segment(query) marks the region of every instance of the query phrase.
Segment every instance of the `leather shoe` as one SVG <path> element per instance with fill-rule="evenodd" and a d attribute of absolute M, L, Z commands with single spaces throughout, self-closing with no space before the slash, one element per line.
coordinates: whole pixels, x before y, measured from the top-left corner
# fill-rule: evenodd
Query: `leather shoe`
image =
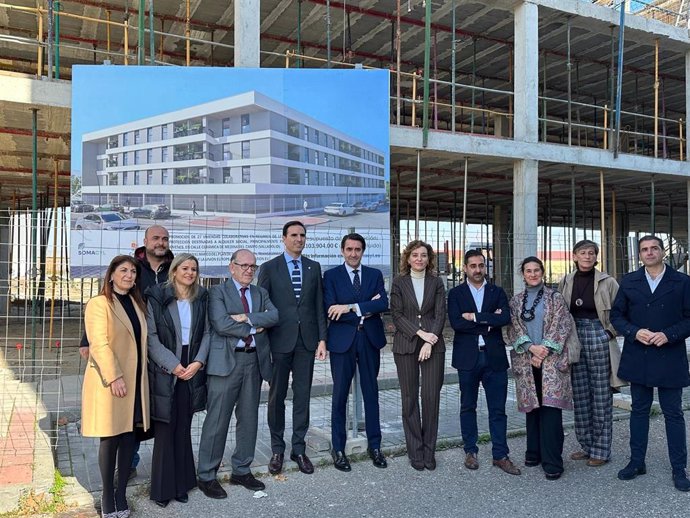
<path fill-rule="evenodd" d="M 184 493 L 184 494 L 176 496 L 175 499 L 177 501 L 181 503 L 187 503 L 189 499 L 187 493 Z"/>
<path fill-rule="evenodd" d="M 343 451 L 333 451 L 332 454 L 334 462 L 334 467 L 340 471 L 347 472 L 351 472 L 351 467 L 350 463 Z"/>
<path fill-rule="evenodd" d="M 545 478 L 548 480 L 557 480 L 561 477 L 562 473 L 563 472 L 558 472 L 554 473 L 545 473 Z"/>
<path fill-rule="evenodd" d="M 570 459 L 578 461 L 579 460 L 585 460 L 589 459 L 589 454 L 582 450 L 580 450 L 575 452 L 570 455 Z"/>
<path fill-rule="evenodd" d="M 207 497 L 215 499 L 223 499 L 227 498 L 227 494 L 218 481 L 215 479 L 210 481 L 206 481 L 198 480 L 198 487 Z"/>
<path fill-rule="evenodd" d="M 599 467 L 605 465 L 608 461 L 603 459 L 599 459 L 591 458 L 587 460 L 587 466 L 592 467 Z"/>
<path fill-rule="evenodd" d="M 435 458 L 432 458 L 432 459 L 424 461 L 424 467 L 428 470 L 433 472 L 436 468 L 436 462 Z"/>
<path fill-rule="evenodd" d="M 687 476 L 685 469 L 677 472 L 673 474 L 673 478 L 674 486 L 677 490 L 685 492 L 690 491 L 690 481 Z"/>
<path fill-rule="evenodd" d="M 466 454 L 466 458 L 465 459 L 464 464 L 467 469 L 473 470 L 477 470 L 479 467 L 479 465 L 476 453 L 471 452 Z"/>
<path fill-rule="evenodd" d="M 512 475 L 520 475 L 521 473 L 520 469 L 512 462 L 508 456 L 498 460 L 493 459 L 493 465 L 498 467 L 505 472 Z"/>
<path fill-rule="evenodd" d="M 251 472 L 244 475 L 240 475 L 232 474 L 230 478 L 230 484 L 235 485 L 240 485 L 251 491 L 261 491 L 265 489 L 265 484 L 255 478 Z"/>
<path fill-rule="evenodd" d="M 535 467 L 539 465 L 540 463 L 540 461 L 535 459 L 530 459 L 526 458 L 524 463 L 526 467 Z"/>
<path fill-rule="evenodd" d="M 627 466 L 622 469 L 618 472 L 618 479 L 623 480 L 631 480 L 635 478 L 639 475 L 646 474 L 646 468 L 645 464 L 638 466 L 629 461 Z"/>
<path fill-rule="evenodd" d="M 410 464 L 415 470 L 419 471 L 423 471 L 425 467 L 424 463 L 420 461 L 412 460 L 410 460 Z"/>
<path fill-rule="evenodd" d="M 284 459 L 284 453 L 273 453 L 268 465 L 269 474 L 276 475 L 282 471 Z"/>
<path fill-rule="evenodd" d="M 168 506 L 170 500 L 169 499 L 167 500 L 156 500 L 154 501 L 156 505 L 162 508 L 164 508 Z"/>
<path fill-rule="evenodd" d="M 302 473 L 309 474 L 313 474 L 314 468 L 312 463 L 306 454 L 297 455 L 293 453 L 290 455 L 290 459 L 297 464 L 299 469 Z"/>
<path fill-rule="evenodd" d="M 384 455 L 379 448 L 374 449 L 368 449 L 368 453 L 373 462 L 373 465 L 378 468 L 387 468 L 387 462 Z"/>

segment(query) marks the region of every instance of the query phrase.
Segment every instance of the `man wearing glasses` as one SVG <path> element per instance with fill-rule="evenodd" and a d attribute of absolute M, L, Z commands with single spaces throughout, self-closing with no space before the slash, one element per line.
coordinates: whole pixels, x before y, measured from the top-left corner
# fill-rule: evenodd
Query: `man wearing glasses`
<path fill-rule="evenodd" d="M 307 456 L 305 438 L 309 425 L 309 405 L 315 357 L 321 360 L 326 359 L 326 344 L 327 326 L 323 301 L 321 268 L 318 262 L 306 258 L 302 254 L 306 241 L 306 229 L 300 221 L 289 221 L 283 226 L 282 239 L 285 249 L 283 253 L 263 264 L 258 277 L 258 284 L 267 290 L 280 314 L 280 324 L 269 331 L 269 336 L 273 367 L 272 379 L 270 385 L 267 419 L 271 434 L 272 457 L 269 462 L 269 473 L 274 474 L 280 473 L 283 467 L 285 447 L 284 435 L 285 425 L 285 402 L 290 374 L 292 372 L 293 409 L 291 449 L 290 459 L 297 463 L 299 470 L 307 475 L 313 473 L 313 465 Z"/>
<path fill-rule="evenodd" d="M 208 312 L 211 329 L 211 342 L 207 367 L 207 413 L 203 426 L 199 449 L 198 472 L 198 486 L 207 497 L 217 499 L 226 498 L 227 494 L 217 479 L 217 471 L 222 460 L 231 416 L 235 410 L 237 424 L 235 449 L 231 459 L 232 472 L 230 482 L 254 491 L 265 489 L 265 485 L 254 477 L 249 469 L 254 457 L 258 423 L 258 410 L 262 380 L 270 381 L 271 377 L 270 351 L 266 329 L 278 324 L 278 311 L 272 303 L 266 290 L 251 284 L 257 267 L 255 255 L 247 249 L 240 249 L 232 254 L 229 267 L 232 277 L 225 282 L 210 289 Z"/>

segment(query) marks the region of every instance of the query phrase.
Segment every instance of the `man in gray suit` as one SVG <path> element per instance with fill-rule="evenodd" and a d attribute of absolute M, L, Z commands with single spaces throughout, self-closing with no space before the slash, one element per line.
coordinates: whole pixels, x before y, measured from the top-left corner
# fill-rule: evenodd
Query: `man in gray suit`
<path fill-rule="evenodd" d="M 289 221 L 283 227 L 282 238 L 285 248 L 283 253 L 263 264 L 259 273 L 258 284 L 267 290 L 280 313 L 280 324 L 269 330 L 269 335 L 273 369 L 270 385 L 267 419 L 271 434 L 272 457 L 269 462 L 269 473 L 276 474 L 282 470 L 284 457 L 285 402 L 290 374 L 292 372 L 293 410 L 293 429 L 290 459 L 296 462 L 301 472 L 308 474 L 313 473 L 313 465 L 305 452 L 305 438 L 309 425 L 309 405 L 315 357 L 321 360 L 326 359 L 326 345 L 327 325 L 323 303 L 321 268 L 319 263 L 302 256 L 306 240 L 306 229 L 300 221 Z"/>
<path fill-rule="evenodd" d="M 250 250 L 240 249 L 233 253 L 229 264 L 231 279 L 210 289 L 208 313 L 211 329 L 210 349 L 206 368 L 207 374 L 207 414 L 204 422 L 200 441 L 198 467 L 198 486 L 207 497 L 219 499 L 228 496 L 215 477 L 222 459 L 232 413 L 235 409 L 237 421 L 235 450 L 231 459 L 232 471 L 230 482 L 254 491 L 265 489 L 265 485 L 253 476 L 249 468 L 254 458 L 258 421 L 258 410 L 262 380 L 270 381 L 271 375 L 270 351 L 266 329 L 278 324 L 278 311 L 272 303 L 266 290 L 251 285 L 257 267 L 255 255 Z"/>

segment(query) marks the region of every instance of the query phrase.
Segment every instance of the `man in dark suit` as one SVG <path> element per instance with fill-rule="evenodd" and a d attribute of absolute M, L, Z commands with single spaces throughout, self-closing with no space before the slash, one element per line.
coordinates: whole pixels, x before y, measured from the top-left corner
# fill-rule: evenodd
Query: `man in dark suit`
<path fill-rule="evenodd" d="M 271 434 L 272 457 L 269 462 L 269 473 L 276 474 L 281 472 L 284 460 L 285 403 L 290 373 L 292 373 L 293 409 L 293 429 L 290 459 L 297 463 L 301 473 L 313 474 L 313 465 L 307 455 L 305 438 L 309 425 L 309 405 L 315 357 L 321 360 L 326 358 L 326 339 L 327 327 L 323 303 L 322 281 L 320 264 L 301 255 L 306 242 L 306 229 L 300 221 L 290 221 L 283 226 L 282 239 L 285 249 L 284 253 L 263 264 L 259 272 L 258 285 L 267 290 L 280 315 L 279 324 L 269 331 L 269 336 L 273 367 L 269 395 L 267 419 Z"/>
<path fill-rule="evenodd" d="M 619 377 L 630 382 L 632 402 L 630 418 L 630 462 L 617 474 L 620 480 L 630 480 L 646 472 L 645 459 L 648 440 L 649 416 L 655 386 L 658 390 L 659 402 L 664 415 L 668 449 L 674 485 L 679 491 L 690 491 L 690 484 L 686 472 L 687 456 L 686 431 L 681 399 L 683 387 L 690 385 L 690 378 L 685 340 L 690 334 L 690 278 L 665 265 L 663 243 L 659 237 L 649 235 L 641 238 L 638 244 L 639 256 L 644 266 L 638 270 L 623 276 L 610 316 L 611 323 L 625 340 L 618 372 Z"/>
<path fill-rule="evenodd" d="M 467 281 L 449 291 L 448 304 L 449 320 L 455 332 L 453 347 L 452 366 L 458 370 L 461 399 L 460 422 L 466 456 L 464 465 L 469 469 L 478 469 L 478 435 L 476 409 L 480 382 L 484 386 L 489 416 L 489 427 L 492 443 L 493 464 L 509 474 L 517 475 L 521 473 L 508 457 L 506 404 L 508 383 L 507 370 L 509 366 L 500 328 L 510 323 L 510 311 L 506 294 L 502 288 L 487 283 L 485 279 L 486 263 L 480 250 L 469 250 L 465 255 L 463 268 Z"/>
<path fill-rule="evenodd" d="M 231 276 L 225 283 L 210 288 L 208 311 L 211 332 L 210 349 L 206 367 L 207 377 L 207 413 L 203 425 L 199 448 L 198 471 L 198 486 L 207 497 L 219 499 L 228 496 L 216 477 L 223 456 L 231 414 L 235 411 L 237 421 L 235 450 L 231 459 L 232 471 L 230 482 L 254 491 L 265 489 L 265 485 L 253 476 L 249 469 L 254 457 L 258 423 L 258 410 L 262 380 L 270 380 L 271 374 L 270 351 L 266 329 L 278 324 L 278 312 L 264 289 L 251 285 L 257 266 L 254 254 L 245 248 L 233 253 L 229 265 Z"/>
<path fill-rule="evenodd" d="M 380 351 L 387 342 L 380 313 L 388 309 L 388 299 L 385 291 L 382 273 L 378 270 L 360 265 L 366 246 L 365 240 L 360 234 L 351 233 L 341 239 L 341 251 L 346 263 L 325 272 L 324 277 L 324 305 L 329 321 L 327 346 L 330 356 L 333 388 L 331 420 L 334 466 L 341 471 L 349 472 L 352 468 L 345 454 L 346 434 L 346 411 L 349 392 L 355 370 L 359 369 L 362 392 L 364 403 L 368 453 L 377 468 L 387 468 L 387 462 L 381 450 L 381 435 L 377 380 L 380 364 Z"/>

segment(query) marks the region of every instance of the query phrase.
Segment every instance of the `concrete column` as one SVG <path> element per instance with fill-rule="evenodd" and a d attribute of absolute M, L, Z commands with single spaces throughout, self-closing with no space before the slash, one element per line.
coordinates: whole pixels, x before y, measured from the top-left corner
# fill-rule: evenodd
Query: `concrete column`
<path fill-rule="evenodd" d="M 514 32 L 515 36 L 514 51 L 514 139 L 520 141 L 537 142 L 538 138 L 538 71 L 539 59 L 538 36 L 538 6 L 528 2 L 524 2 L 515 7 L 514 18 Z"/>
<path fill-rule="evenodd" d="M 495 284 L 502 287 L 509 293 L 512 286 L 513 273 L 515 269 L 511 259 L 510 248 L 510 208 L 506 206 L 496 205 L 493 209 L 493 263 Z"/>
<path fill-rule="evenodd" d="M 688 120 L 690 113 L 690 50 L 685 55 L 685 72 L 686 112 L 686 116 L 684 132 L 684 138 L 686 139 L 685 152 L 684 157 L 686 161 L 690 161 L 690 157 L 688 157 L 688 152 L 690 152 L 690 138 L 688 138 L 688 128 L 690 128 L 690 124 Z"/>
<path fill-rule="evenodd" d="M 513 230 L 514 270 L 525 257 L 537 254 L 537 248 L 538 234 L 537 230 L 538 220 L 537 214 L 538 206 L 538 161 L 529 159 L 516 160 L 513 167 L 514 185 L 513 210 Z M 521 275 L 515 274 L 513 286 L 516 293 L 523 289 L 523 281 Z"/>
<path fill-rule="evenodd" d="M 9 274 L 10 266 L 9 264 L 10 252 L 12 245 L 9 241 L 10 232 L 9 231 L 9 226 L 12 220 L 7 216 L 7 212 L 4 210 L 0 216 L 0 265 L 3 265 L 0 269 L 0 298 L 0 314 L 6 315 L 9 301 Z"/>
<path fill-rule="evenodd" d="M 260 0 L 238 0 L 235 2 L 234 25 L 234 35 L 235 53 L 234 55 L 235 67 L 258 68 L 260 65 Z"/>

